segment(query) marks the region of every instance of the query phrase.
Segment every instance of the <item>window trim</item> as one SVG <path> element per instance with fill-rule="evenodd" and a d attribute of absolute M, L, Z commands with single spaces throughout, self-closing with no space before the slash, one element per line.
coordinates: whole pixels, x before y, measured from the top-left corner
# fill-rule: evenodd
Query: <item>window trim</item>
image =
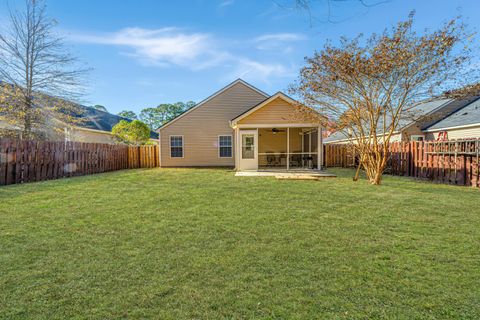
<path fill-rule="evenodd" d="M 218 150 L 218 158 L 224 158 L 229 159 L 233 158 L 234 148 L 233 135 L 231 134 L 223 134 L 217 136 Z M 220 142 L 220 137 L 224 137 L 226 136 L 230 137 L 231 141 L 231 146 L 230 144 L 231 152 L 231 156 L 227 157 L 223 156 L 221 156 L 220 151 L 221 147 Z"/>
<path fill-rule="evenodd" d="M 410 139 L 408 140 L 413 141 L 425 141 L 426 137 L 425 138 L 425 134 L 412 134 L 414 135 L 410 135 Z M 418 140 L 418 138 L 422 138 L 422 140 Z"/>
<path fill-rule="evenodd" d="M 170 135 L 169 138 L 169 158 L 176 159 L 180 159 L 184 158 L 185 154 L 185 149 L 184 144 L 185 146 L 184 136 L 182 135 Z M 182 144 L 181 149 L 182 147 L 182 157 L 172 157 L 172 137 L 181 137 L 182 139 Z"/>

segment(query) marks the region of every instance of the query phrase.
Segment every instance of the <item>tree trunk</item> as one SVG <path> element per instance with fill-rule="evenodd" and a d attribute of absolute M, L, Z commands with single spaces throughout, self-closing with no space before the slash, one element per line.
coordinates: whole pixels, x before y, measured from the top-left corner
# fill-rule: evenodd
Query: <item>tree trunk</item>
<path fill-rule="evenodd" d="M 33 138 L 32 133 L 32 116 L 31 118 L 32 103 L 31 99 L 27 98 L 24 103 L 24 113 L 23 134 L 22 132 L 23 139 L 28 140 Z"/>
<path fill-rule="evenodd" d="M 360 169 L 362 165 L 362 164 L 360 161 L 359 164 L 358 164 L 356 172 L 354 178 L 353 176 L 353 181 L 356 181 L 354 182 L 358 181 L 359 177 Z"/>
<path fill-rule="evenodd" d="M 364 167 L 369 181 L 372 185 L 380 185 L 382 181 L 383 172 L 384 172 L 386 165 L 386 161 L 383 154 L 380 154 L 379 156 L 372 158 L 374 159 L 368 159 L 371 161 L 365 161 L 363 164 Z"/>
<path fill-rule="evenodd" d="M 382 158 L 379 159 L 377 159 L 377 163 L 373 163 L 372 168 L 370 168 L 368 177 L 371 184 L 374 185 L 381 185 L 383 173 L 385 169 L 385 163 Z"/>
<path fill-rule="evenodd" d="M 370 181 L 372 185 L 380 185 L 382 180 L 383 171 L 377 171 L 374 175 Z"/>

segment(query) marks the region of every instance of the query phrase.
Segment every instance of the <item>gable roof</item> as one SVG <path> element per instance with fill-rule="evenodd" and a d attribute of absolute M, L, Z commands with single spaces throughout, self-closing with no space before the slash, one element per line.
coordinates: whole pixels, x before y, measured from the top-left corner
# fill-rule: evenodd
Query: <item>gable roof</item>
<path fill-rule="evenodd" d="M 77 119 L 85 119 L 79 122 L 76 126 L 82 128 L 90 129 L 108 132 L 111 132 L 112 128 L 118 123 L 123 120 L 130 122 L 133 120 L 127 118 L 116 115 L 106 112 L 90 107 L 80 105 L 79 107 L 82 112 L 74 115 Z M 150 139 L 158 139 L 158 134 L 154 131 L 150 131 Z"/>
<path fill-rule="evenodd" d="M 399 121 L 399 131 L 413 124 L 418 123 L 422 126 L 426 126 L 426 123 L 430 123 L 433 121 L 438 121 L 438 118 L 434 116 L 438 113 L 438 116 L 443 117 L 449 112 L 447 107 L 451 105 L 456 100 L 439 98 L 434 100 L 428 101 L 421 103 L 414 108 L 408 111 L 411 113 L 412 112 L 416 113 L 414 118 L 410 117 L 404 118 Z"/>
<path fill-rule="evenodd" d="M 163 129 L 172 124 L 176 121 L 180 119 L 191 112 L 197 109 L 206 103 L 235 85 L 240 83 L 268 98 L 270 96 L 269 95 L 259 89 L 239 78 L 234 81 L 216 92 L 208 97 L 197 104 L 192 108 L 181 114 L 175 118 L 164 124 L 156 130 L 158 131 Z"/>
<path fill-rule="evenodd" d="M 443 130 L 455 127 L 460 127 L 476 125 L 480 125 L 480 97 L 476 96 L 474 100 L 469 103 L 448 116 L 430 126 L 425 129 L 426 132 L 433 131 Z"/>
<path fill-rule="evenodd" d="M 275 94 L 262 101 L 256 105 L 251 108 L 247 110 L 230 121 L 233 126 L 236 122 L 237 122 L 246 117 L 265 106 L 276 99 L 279 98 L 289 103 L 294 104 L 298 103 L 297 101 L 291 98 L 285 94 L 279 91 Z"/>
<path fill-rule="evenodd" d="M 327 143 L 330 142 L 340 141 L 344 140 L 348 140 L 350 138 L 342 131 L 336 131 L 326 138 L 323 139 L 323 142 Z"/>
<path fill-rule="evenodd" d="M 133 120 L 123 117 L 77 103 L 61 98 L 44 94 L 36 93 L 35 96 L 44 97 L 48 98 L 48 103 L 53 104 L 57 102 L 74 106 L 73 110 L 66 107 L 59 108 L 59 112 L 77 119 L 83 119 L 73 126 L 82 129 L 82 128 L 92 130 L 102 131 L 110 133 L 113 127 L 122 120 L 130 122 Z M 158 134 L 151 130 L 150 133 L 150 139 L 158 139 Z M 0 80 L 0 86 L 14 87 L 12 85 Z M 7 127 L 6 122 L 0 120 L 2 129 Z"/>
<path fill-rule="evenodd" d="M 422 117 L 434 116 L 432 115 L 441 110 L 444 112 L 447 111 L 447 107 L 456 100 L 448 99 L 436 99 L 431 101 L 427 101 L 418 105 L 414 108 L 408 111 L 410 112 L 414 112 L 418 115 L 417 119 L 407 118 L 400 119 L 398 125 L 398 129 L 394 132 L 397 133 L 414 124 L 421 120 L 421 116 Z M 346 133 L 341 131 L 337 131 L 328 137 L 324 139 L 324 142 L 332 142 L 337 141 L 348 140 L 349 138 Z M 383 134 L 383 122 L 378 122 L 377 129 L 379 135 Z M 427 121 L 425 125 L 431 124 L 431 120 Z"/>
<path fill-rule="evenodd" d="M 122 120 L 131 121 L 129 119 L 106 112 L 90 107 L 83 106 L 79 106 L 82 112 L 74 115 L 78 119 L 85 119 L 76 126 L 80 127 L 97 130 L 104 131 L 111 131 L 112 127 Z"/>

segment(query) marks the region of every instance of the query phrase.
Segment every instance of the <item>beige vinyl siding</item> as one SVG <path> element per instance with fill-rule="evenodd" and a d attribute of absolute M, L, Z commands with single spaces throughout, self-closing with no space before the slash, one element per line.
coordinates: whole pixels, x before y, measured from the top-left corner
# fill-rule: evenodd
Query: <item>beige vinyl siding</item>
<path fill-rule="evenodd" d="M 161 165 L 165 167 L 174 166 L 234 166 L 235 157 L 227 158 L 219 158 L 218 139 L 218 135 L 230 135 L 235 136 L 233 130 L 230 126 L 229 121 L 244 112 L 266 99 L 266 97 L 258 92 L 240 82 L 235 84 L 210 100 L 177 120 L 167 127 L 160 129 L 161 143 Z M 170 135 L 182 135 L 184 138 L 184 158 L 170 158 Z M 235 146 L 232 151 L 234 154 Z"/>
<path fill-rule="evenodd" d="M 73 141 L 79 142 L 98 143 L 102 143 L 111 144 L 115 143 L 112 134 L 108 132 L 98 131 L 83 130 L 82 128 L 74 128 L 70 134 L 70 140 Z"/>
<path fill-rule="evenodd" d="M 68 137 L 69 141 L 91 143 L 114 144 L 119 143 L 114 138 L 111 132 L 78 127 L 76 127 L 72 129 L 71 128 Z M 64 140 L 66 135 L 62 132 L 58 132 L 55 136 L 51 136 L 51 140 Z M 154 139 L 150 138 L 149 141 L 151 143 L 158 143 L 158 139 Z"/>
<path fill-rule="evenodd" d="M 297 123 L 301 123 L 304 121 L 296 121 L 295 116 L 295 108 L 291 104 L 280 98 L 277 98 L 261 108 L 249 115 L 242 119 L 238 121 L 238 124 L 284 124 Z"/>
<path fill-rule="evenodd" d="M 450 140 L 461 139 L 476 138 L 480 138 L 480 123 L 479 126 L 475 127 L 464 128 L 454 129 L 445 130 L 448 134 L 448 139 Z M 435 140 L 437 139 L 440 132 L 441 131 L 437 132 L 432 132 L 427 134 L 427 139 L 431 140 Z"/>
<path fill-rule="evenodd" d="M 91 130 L 79 127 L 74 128 L 69 130 L 68 139 L 69 141 L 91 143 L 100 143 L 111 144 L 115 143 L 114 139 L 110 132 L 103 131 L 97 130 Z M 19 138 L 21 135 L 21 130 L 18 128 L 0 120 L 0 135 L 4 134 L 5 136 Z M 63 128 L 56 128 L 57 130 L 53 129 L 49 131 L 43 132 L 45 135 L 45 139 L 53 141 L 64 141 L 66 137 Z"/>
<path fill-rule="evenodd" d="M 476 138 L 480 138 L 480 126 L 476 127 L 473 127 L 461 129 L 448 130 L 448 138 L 451 139 L 461 139 Z"/>
<path fill-rule="evenodd" d="M 407 139 L 404 137 L 406 137 L 405 135 L 401 133 L 396 133 L 398 134 L 392 134 L 390 138 L 390 142 L 402 142 L 400 141 Z"/>

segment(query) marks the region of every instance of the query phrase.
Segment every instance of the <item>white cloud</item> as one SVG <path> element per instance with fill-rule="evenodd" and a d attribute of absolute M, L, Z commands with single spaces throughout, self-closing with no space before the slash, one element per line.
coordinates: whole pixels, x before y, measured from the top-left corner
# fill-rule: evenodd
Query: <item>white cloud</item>
<path fill-rule="evenodd" d="M 145 63 L 164 65 L 172 64 L 179 65 L 189 65 L 194 61 L 204 55 L 212 54 L 210 51 L 212 39 L 208 34 L 198 33 L 186 33 L 176 28 L 149 29 L 135 28 L 126 28 L 114 33 L 99 35 L 73 35 L 74 40 L 78 42 L 122 46 L 133 50 L 124 54 L 137 58 Z"/>
<path fill-rule="evenodd" d="M 233 5 L 235 1 L 236 0 L 223 0 L 225 1 L 221 1 L 219 5 L 220 9 L 221 8 Z"/>
<path fill-rule="evenodd" d="M 294 68 L 288 68 L 281 64 L 277 63 L 264 63 L 244 58 L 240 58 L 242 59 L 238 59 L 236 69 L 228 76 L 231 78 L 236 77 L 252 79 L 263 82 L 267 83 L 276 78 L 284 77 L 288 77 L 295 76 L 296 72 Z"/>
<path fill-rule="evenodd" d="M 247 77 L 258 81 L 269 82 L 269 78 L 291 76 L 294 72 L 280 63 L 270 62 L 264 63 L 231 52 L 225 48 L 225 44 L 218 41 L 211 35 L 204 33 L 188 33 L 183 29 L 170 27 L 158 29 L 126 28 L 113 33 L 95 34 L 74 34 L 70 38 L 77 42 L 114 46 L 125 48 L 119 53 L 133 58 L 143 64 L 165 67 L 170 66 L 178 66 L 188 68 L 192 70 L 201 70 L 216 67 L 226 68 L 228 77 Z M 271 44 L 276 41 L 295 41 L 301 39 L 302 35 L 284 33 L 282 34 L 269 34 L 260 36 L 251 41 L 246 41 L 244 45 L 252 45 L 257 46 Z M 289 49 L 284 46 L 285 51 Z"/>
<path fill-rule="evenodd" d="M 273 34 L 266 34 L 259 36 L 254 39 L 255 42 L 272 41 L 286 42 L 303 40 L 306 38 L 303 34 L 293 33 L 275 33 Z"/>
<path fill-rule="evenodd" d="M 288 53 L 293 51 L 293 46 L 288 44 L 291 43 L 307 39 L 303 34 L 293 33 L 276 33 L 272 34 L 265 34 L 257 37 L 253 40 L 256 45 L 257 50 L 264 50 L 279 51 L 284 53 Z"/>

